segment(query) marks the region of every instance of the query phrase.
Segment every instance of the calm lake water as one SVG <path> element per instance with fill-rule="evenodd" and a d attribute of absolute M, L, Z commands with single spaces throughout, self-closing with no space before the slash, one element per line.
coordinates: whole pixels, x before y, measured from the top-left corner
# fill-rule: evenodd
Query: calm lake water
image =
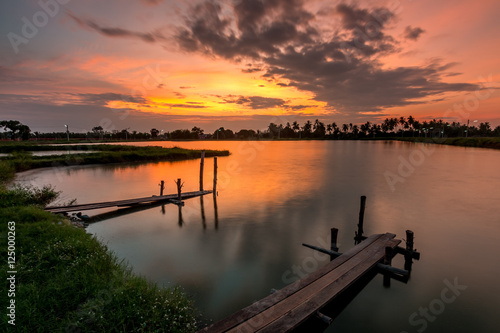
<path fill-rule="evenodd" d="M 163 286 L 181 285 L 196 301 L 197 306 L 206 320 L 218 320 L 269 294 L 271 288 L 280 289 L 296 278 L 328 262 L 328 257 L 301 246 L 303 242 L 329 248 L 331 226 L 339 229 L 338 244 L 341 252 L 352 247 L 359 211 L 360 195 L 366 195 L 365 234 L 392 232 L 402 239 L 407 228 L 415 232 L 415 246 L 422 256 L 415 264 L 408 285 L 393 280 L 390 288 L 383 288 L 382 276 L 375 277 L 344 310 L 328 330 L 338 332 L 498 332 L 500 300 L 498 256 L 500 252 L 500 151 L 494 150 L 395 142 L 325 141 L 300 142 L 155 142 L 157 146 L 231 150 L 232 156 L 218 158 L 219 170 L 218 196 L 215 207 L 212 195 L 187 200 L 180 217 L 177 205 L 165 205 L 92 224 L 87 230 L 104 242 L 120 258 L 126 259 L 136 272 Z M 123 165 L 79 166 L 63 169 L 35 170 L 18 175 L 19 182 L 38 184 L 53 184 L 61 192 L 62 203 L 77 197 L 79 203 L 125 199 L 159 194 L 159 180 L 165 180 L 168 193 L 175 193 L 174 179 L 183 178 L 185 191 L 198 190 L 199 160 Z M 205 159 L 205 189 L 212 189 L 213 158 Z M 394 260 L 392 265 L 403 268 L 402 260 Z"/>

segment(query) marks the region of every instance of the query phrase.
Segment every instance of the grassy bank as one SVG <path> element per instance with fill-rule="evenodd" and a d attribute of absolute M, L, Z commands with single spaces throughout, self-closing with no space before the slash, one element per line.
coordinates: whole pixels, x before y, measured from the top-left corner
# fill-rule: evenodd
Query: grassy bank
<path fill-rule="evenodd" d="M 132 162 L 148 162 L 193 159 L 200 157 L 201 151 L 178 148 L 165 148 L 154 146 L 139 147 L 135 146 L 109 145 L 92 145 L 54 146 L 25 144 L 2 144 L 0 147 L 0 153 L 9 153 L 12 155 L 2 158 L 3 161 L 7 162 L 7 166 L 16 171 L 22 171 L 30 169 L 45 167 L 56 167 L 80 165 L 93 164 L 102 164 Z M 64 155 L 40 156 L 33 156 L 30 151 L 70 150 L 82 153 Z M 220 156 L 229 156 L 229 151 L 206 150 L 205 157 Z M 93 150 L 94 152 L 86 153 Z"/>
<path fill-rule="evenodd" d="M 423 142 L 440 144 L 469 147 L 487 148 L 500 149 L 500 138 L 496 137 L 490 137 L 486 138 L 480 137 L 465 138 L 461 137 L 451 138 L 434 138 L 412 137 L 406 138 L 395 138 L 400 141 L 417 142 Z"/>
<path fill-rule="evenodd" d="M 1 302 L 4 313 L 2 317 L 0 331 L 7 332 L 191 332 L 196 330 L 195 314 L 192 302 L 178 288 L 162 289 L 131 273 L 130 269 L 107 250 L 105 246 L 83 230 L 74 227 L 61 217 L 43 211 L 42 207 L 55 198 L 58 194 L 49 187 L 38 189 L 22 187 L 7 188 L 4 182 L 0 182 L 0 251 L 4 260 L 3 268 L 0 272 L 0 279 L 8 282 L 7 278 L 12 276 L 6 272 L 15 269 L 15 289 L 8 283 L 4 282 L 7 288 Z M 13 237 L 15 231 L 15 268 L 7 267 L 7 259 L 14 254 L 8 252 L 8 235 Z M 15 301 L 15 327 L 7 322 L 13 319 L 6 316 L 11 300 Z M 0 162 L 0 168 L 6 169 L 5 162 Z"/>

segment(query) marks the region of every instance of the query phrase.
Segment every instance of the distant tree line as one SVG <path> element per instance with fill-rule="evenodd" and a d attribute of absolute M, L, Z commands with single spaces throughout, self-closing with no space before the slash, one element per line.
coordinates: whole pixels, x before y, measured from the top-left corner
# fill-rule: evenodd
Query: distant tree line
<path fill-rule="evenodd" d="M 387 118 L 379 124 L 368 122 L 359 125 L 350 123 L 338 124 L 334 122 L 326 124 L 318 119 L 313 122 L 307 120 L 302 126 L 297 122 L 282 124 L 270 123 L 265 130 L 242 129 L 237 132 L 221 127 L 209 134 L 205 134 L 203 129 L 195 126 L 191 130 L 185 129 L 180 129 L 169 132 L 153 128 L 148 132 L 140 132 L 128 129 L 107 131 L 101 126 L 96 126 L 86 133 L 70 132 L 54 132 L 48 133 L 32 132 L 28 126 L 14 120 L 0 121 L 0 128 L 4 128 L 0 135 L 0 139 L 7 140 L 62 140 L 66 139 L 75 140 L 157 140 L 161 139 L 176 140 L 219 140 L 238 139 L 242 140 L 263 139 L 352 139 L 402 137 L 489 137 L 500 136 L 500 126 L 492 129 L 489 122 L 481 122 L 476 126 L 476 121 L 465 123 L 455 122 L 449 123 L 442 120 L 418 121 L 410 116 L 397 118 Z"/>

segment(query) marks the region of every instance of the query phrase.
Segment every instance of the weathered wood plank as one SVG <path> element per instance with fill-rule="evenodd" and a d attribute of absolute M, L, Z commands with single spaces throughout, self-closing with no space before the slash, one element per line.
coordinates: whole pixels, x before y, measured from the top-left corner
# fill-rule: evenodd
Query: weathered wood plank
<path fill-rule="evenodd" d="M 394 236 L 384 235 L 361 251 L 359 251 L 347 261 L 315 281 L 309 284 L 297 292 L 238 326 L 227 332 L 235 332 L 239 331 L 248 332 L 253 332 L 262 329 L 288 314 L 293 309 L 299 306 L 318 295 L 320 292 L 322 295 L 326 288 L 333 284 L 343 286 L 350 281 L 347 277 L 359 278 L 362 274 L 377 264 L 384 256 L 387 242 Z M 290 321 L 287 316 L 286 324 L 295 327 L 308 317 L 306 317 Z M 314 314 L 319 308 L 309 308 L 308 316 Z M 326 295 L 330 299 L 336 296 L 329 293 Z M 281 331 L 283 330 L 273 330 L 273 332 Z M 283 324 L 275 324 L 279 326 Z"/>
<path fill-rule="evenodd" d="M 135 204 L 150 203 L 163 201 L 176 200 L 178 199 L 178 194 L 168 194 L 170 195 L 158 196 L 144 197 L 142 198 L 103 202 L 65 206 L 51 206 L 45 207 L 45 210 L 50 212 L 57 213 L 61 213 L 82 210 L 88 210 L 106 208 L 111 207 L 115 207 L 130 206 Z M 181 193 L 181 198 L 186 199 L 194 197 L 211 193 L 213 191 L 196 191 L 192 192 L 187 192 Z"/>
<path fill-rule="evenodd" d="M 200 332 L 224 332 L 253 317 L 300 290 L 346 262 L 352 257 L 369 246 L 380 238 L 384 236 L 384 234 L 377 234 L 369 237 L 363 242 L 347 251 L 342 255 L 304 278 L 297 281 L 253 304 L 236 312 L 228 317 L 214 324 L 199 331 Z M 385 234 L 394 237 L 396 236 L 392 234 Z"/>
<path fill-rule="evenodd" d="M 376 264 L 385 256 L 385 246 L 370 247 L 370 251 L 363 251 L 364 255 L 370 252 L 370 256 L 357 256 L 356 259 L 365 259 L 360 261 L 353 267 L 331 281 L 323 288 L 310 297 L 310 298 L 299 303 L 289 311 L 284 314 L 277 320 L 259 330 L 253 330 L 253 332 L 287 332 L 297 327 L 316 312 L 314 310 L 311 314 L 311 309 L 319 310 L 327 304 L 339 294 L 346 289 L 357 280 L 365 273 L 376 266 Z M 395 242 L 391 242 L 393 246 L 399 245 L 399 241 Z M 388 245 L 391 243 L 384 243 Z"/>

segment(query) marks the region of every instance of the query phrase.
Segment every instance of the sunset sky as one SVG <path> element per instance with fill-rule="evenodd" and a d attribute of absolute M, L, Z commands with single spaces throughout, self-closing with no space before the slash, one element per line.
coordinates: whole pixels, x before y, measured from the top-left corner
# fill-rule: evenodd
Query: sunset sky
<path fill-rule="evenodd" d="M 281 123 L 320 119 L 326 123 L 379 123 L 387 117 L 412 116 L 420 120 L 439 119 L 464 123 L 469 119 L 500 126 L 500 2 L 496 0 L 467 1 L 463 0 L 338 1 L 262 0 L 187 1 L 173 0 L 10 0 L 0 2 L 0 119 L 15 119 L 31 127 L 33 131 L 63 132 L 67 123 L 71 131 L 82 132 L 99 125 L 107 129 L 148 131 L 153 127 L 167 131 L 198 126 L 209 133 L 221 126 L 232 129 L 264 129 L 270 122 Z"/>

